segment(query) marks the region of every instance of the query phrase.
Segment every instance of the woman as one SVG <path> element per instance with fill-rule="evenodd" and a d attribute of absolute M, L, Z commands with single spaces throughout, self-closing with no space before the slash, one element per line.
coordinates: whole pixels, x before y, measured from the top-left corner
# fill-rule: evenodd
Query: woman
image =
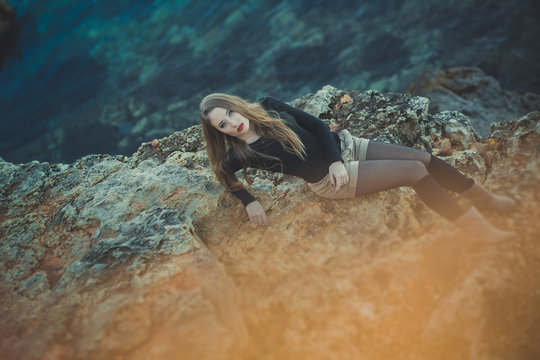
<path fill-rule="evenodd" d="M 219 181 L 244 204 L 250 220 L 258 224 L 267 224 L 267 217 L 261 205 L 241 184 L 234 174 L 243 168 L 246 180 L 251 184 L 245 169 L 251 167 L 298 176 L 306 180 L 310 188 L 319 196 L 335 199 L 354 197 L 402 186 L 411 186 L 428 206 L 442 216 L 469 231 L 482 240 L 493 242 L 512 238 L 513 233 L 498 230 L 489 224 L 476 209 L 508 212 L 516 205 L 515 201 L 507 197 L 494 195 L 474 180 L 466 177 L 450 165 L 426 152 L 411 148 L 354 137 L 346 130 L 334 134 L 321 120 L 271 97 L 265 97 L 257 103 L 249 103 L 238 97 L 219 93 L 206 96 L 200 103 L 201 122 L 211 166 Z M 445 189 L 459 193 L 472 201 L 475 207 L 464 209 L 447 193 Z"/>

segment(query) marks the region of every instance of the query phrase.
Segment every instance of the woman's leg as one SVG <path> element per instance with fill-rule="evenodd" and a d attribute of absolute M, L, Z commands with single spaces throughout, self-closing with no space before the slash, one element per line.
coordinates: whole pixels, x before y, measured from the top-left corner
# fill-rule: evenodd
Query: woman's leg
<path fill-rule="evenodd" d="M 367 149 L 367 160 L 383 160 L 387 159 L 398 160 L 416 160 L 422 162 L 426 168 L 429 164 L 431 159 L 431 155 L 424 151 L 404 146 L 376 141 L 370 140 Z"/>
<path fill-rule="evenodd" d="M 366 156 L 367 160 L 398 159 L 416 160 L 420 161 L 425 165 L 428 172 L 438 184 L 444 188 L 458 193 L 472 201 L 477 208 L 483 210 L 495 210 L 501 212 L 509 212 L 516 206 L 516 202 L 511 198 L 494 194 L 473 179 L 467 177 L 452 166 L 446 162 L 426 152 L 411 148 L 382 142 L 370 141 L 367 148 L 367 152 Z"/>
<path fill-rule="evenodd" d="M 453 221 L 465 212 L 429 174 L 425 166 L 421 161 L 415 160 L 367 160 L 365 161 L 360 161 L 358 166 L 359 170 L 356 188 L 356 195 L 359 196 L 390 189 L 401 186 L 409 186 L 413 187 L 421 199 L 432 209 L 442 216 Z"/>
<path fill-rule="evenodd" d="M 449 164 L 438 158 L 424 151 L 399 145 L 375 141 L 370 141 L 367 150 L 367 160 L 380 160 L 384 159 L 407 160 L 417 160 L 422 162 L 429 173 L 438 184 L 447 189 L 460 193 L 471 188 L 475 181 L 467 177 L 462 174 L 456 169 Z"/>
<path fill-rule="evenodd" d="M 417 160 L 367 160 L 358 162 L 358 179 L 356 187 L 356 195 L 358 196 L 390 189 L 399 186 L 412 186 L 419 196 L 429 207 L 442 216 L 454 223 L 473 239 L 488 243 L 492 243 L 509 239 L 515 234 L 496 229 L 483 218 L 473 206 L 464 211 L 433 178 L 428 172 L 424 164 Z"/>

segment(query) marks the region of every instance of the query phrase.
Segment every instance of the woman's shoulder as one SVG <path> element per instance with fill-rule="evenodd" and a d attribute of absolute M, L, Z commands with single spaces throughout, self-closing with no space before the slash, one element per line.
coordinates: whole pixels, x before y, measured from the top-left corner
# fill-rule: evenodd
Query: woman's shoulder
<path fill-rule="evenodd" d="M 258 102 L 264 107 L 266 111 L 274 111 L 278 114 L 280 119 L 287 125 L 291 128 L 295 128 L 299 126 L 294 116 L 290 114 L 287 110 L 286 104 L 279 100 L 275 98 L 270 96 L 259 98 Z"/>
<path fill-rule="evenodd" d="M 278 111 L 283 108 L 283 102 L 273 97 L 269 96 L 265 96 L 258 99 L 257 102 L 261 105 L 267 110 L 274 110 Z"/>

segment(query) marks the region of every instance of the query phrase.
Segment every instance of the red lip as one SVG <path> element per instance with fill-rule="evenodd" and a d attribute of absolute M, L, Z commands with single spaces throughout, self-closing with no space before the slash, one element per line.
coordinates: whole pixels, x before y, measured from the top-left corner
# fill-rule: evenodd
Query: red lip
<path fill-rule="evenodd" d="M 244 126 L 244 124 L 240 124 L 237 129 L 237 132 L 239 132 L 243 130 Z"/>

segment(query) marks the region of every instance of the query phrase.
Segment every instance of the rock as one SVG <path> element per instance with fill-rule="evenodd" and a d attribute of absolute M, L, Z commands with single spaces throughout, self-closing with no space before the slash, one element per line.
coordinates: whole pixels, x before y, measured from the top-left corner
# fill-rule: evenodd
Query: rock
<path fill-rule="evenodd" d="M 68 358 L 109 358 L 117 353 L 128 353 L 135 348 L 147 347 L 145 354 L 153 353 L 156 358 L 170 358 L 173 351 L 168 343 L 182 348 L 187 358 L 214 359 L 217 353 L 226 352 L 243 344 L 246 331 L 234 301 L 236 290 L 195 232 L 191 223 L 203 197 L 195 196 L 198 191 L 215 189 L 211 177 L 179 166 L 147 159 L 133 167 L 110 156 L 89 156 L 65 167 L 41 163 L 15 165 L 4 162 L 0 163 L 2 206 L 0 211 L 2 247 L 2 259 L 12 259 L 2 264 L 2 308 L 34 309 L 23 319 L 18 311 L 4 318 L 6 323 L 14 321 L 13 326 L 2 326 L 2 353 L 9 357 L 40 358 L 60 351 Z M 212 346 L 202 339 L 212 335 Z M 26 330 L 29 323 L 36 324 L 33 331 Z M 35 213 L 27 214 L 29 207 L 36 207 Z M 215 190 L 204 196 L 218 196 Z M 182 201 L 178 209 L 171 204 Z M 196 320 L 188 320 L 198 313 Z M 31 341 L 34 346 L 23 346 Z"/>
<path fill-rule="evenodd" d="M 497 146 L 493 149 L 494 155 L 494 159 L 490 172 L 493 176 L 488 179 L 494 188 L 501 188 L 502 183 L 494 180 L 496 179 L 504 179 L 513 185 L 507 189 L 515 198 L 519 199 L 525 204 L 534 199 L 540 199 L 540 188 L 537 186 L 540 182 L 540 134 L 538 131 L 538 124 L 540 124 L 540 112 L 532 112 L 516 120 L 505 122 L 494 123 L 491 128 L 492 132 L 489 140 L 492 140 L 492 146 Z"/>
<path fill-rule="evenodd" d="M 417 145 L 420 141 L 424 147 L 432 144 L 424 144 L 421 138 L 423 132 L 421 123 L 427 118 L 429 101 L 425 98 L 419 97 L 413 97 L 405 94 L 381 93 L 371 90 L 364 92 L 356 90 L 338 90 L 327 86 L 314 95 L 307 95 L 293 102 L 293 105 L 301 108 L 315 116 L 319 116 L 324 121 L 332 120 L 340 125 L 342 129 L 347 129 L 358 136 L 410 146 Z M 309 110 L 308 105 L 313 101 L 324 105 L 315 111 Z M 347 104 L 343 105 L 343 97 Z M 316 100 L 321 98 L 325 100 Z"/>
<path fill-rule="evenodd" d="M 478 136 L 469 119 L 464 115 L 458 112 L 443 111 L 434 116 L 436 122 L 443 124 L 442 130 L 446 138 L 450 140 L 452 144 L 457 146 L 459 150 L 467 149 L 476 141 L 478 140 Z"/>
<path fill-rule="evenodd" d="M 493 124 L 490 138 L 484 142 L 464 114 L 452 110 L 429 115 L 427 97 L 326 88 L 292 102 L 359 135 L 431 150 L 497 192 L 513 196 L 521 204 L 510 216 L 487 215 L 497 226 L 519 232 L 518 240 L 495 247 L 478 248 L 466 238 L 456 236 L 454 226 L 429 210 L 410 188 L 399 188 L 355 199 L 336 201 L 317 198 L 302 180 L 279 174 L 248 170 L 254 181 L 252 189 L 267 213 L 270 225 L 263 228 L 250 223 L 241 204 L 219 186 L 209 168 L 200 125 L 140 146 L 134 156 L 88 155 L 68 165 L 33 162 L 15 165 L 0 159 L 0 352 L 2 359 L 74 358 L 79 359 L 245 359 L 265 356 L 272 359 L 319 358 L 397 358 L 406 353 L 412 358 L 468 357 L 473 358 L 533 358 L 540 350 L 535 340 L 540 319 L 537 310 L 540 266 L 537 242 L 540 232 L 539 112 L 534 112 L 512 121 Z"/>
<path fill-rule="evenodd" d="M 408 92 L 413 95 L 426 97 L 430 99 L 430 113 L 434 114 L 444 110 L 458 111 L 468 116 L 480 135 L 486 138 L 489 134 L 489 127 L 492 122 L 497 122 L 513 120 L 530 112 L 540 110 L 540 96 L 533 93 L 528 93 L 521 95 L 513 91 L 503 90 L 498 82 L 492 77 L 484 73 L 481 69 L 472 67 L 458 67 L 443 71 L 424 71 L 410 87 Z"/>
<path fill-rule="evenodd" d="M 293 106 L 303 108 L 303 110 L 314 116 L 319 118 L 323 117 L 328 112 L 328 108 L 331 100 L 343 92 L 329 85 L 326 85 L 314 95 L 309 95 L 305 97 L 300 98 L 290 103 Z"/>

